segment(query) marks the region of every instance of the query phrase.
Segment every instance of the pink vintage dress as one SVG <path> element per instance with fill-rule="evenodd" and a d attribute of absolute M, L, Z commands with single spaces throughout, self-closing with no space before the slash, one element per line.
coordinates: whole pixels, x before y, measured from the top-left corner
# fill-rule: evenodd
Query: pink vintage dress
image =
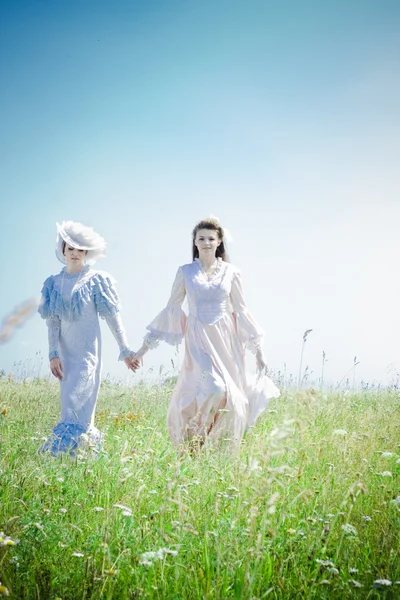
<path fill-rule="evenodd" d="M 192 438 L 216 440 L 222 438 L 228 438 L 234 442 L 240 442 L 246 430 L 252 427 L 267 405 L 270 398 L 277 398 L 281 393 L 269 377 L 252 375 L 245 366 L 245 349 L 255 352 L 262 342 L 263 333 L 247 308 L 243 297 L 241 275 L 237 267 L 220 259 L 216 269 L 209 278 L 205 273 L 198 258 L 192 263 L 181 266 L 177 272 L 168 304 L 150 324 L 144 342 L 149 348 L 155 347 L 161 339 L 174 346 L 185 339 L 185 352 L 184 359 L 168 411 L 167 424 L 173 444 L 178 445 Z M 186 296 L 188 303 L 188 316 L 181 308 Z"/>

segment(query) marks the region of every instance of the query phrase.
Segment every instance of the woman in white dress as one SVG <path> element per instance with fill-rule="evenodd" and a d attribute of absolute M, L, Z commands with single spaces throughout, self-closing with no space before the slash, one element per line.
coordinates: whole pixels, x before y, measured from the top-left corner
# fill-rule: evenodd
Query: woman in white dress
<path fill-rule="evenodd" d="M 195 440 L 201 444 L 207 439 L 213 441 L 223 437 L 239 443 L 248 428 L 252 427 L 259 416 L 265 409 L 270 398 L 280 396 L 279 390 L 266 374 L 266 363 L 262 348 L 263 332 L 247 309 L 243 296 L 240 270 L 228 262 L 224 242 L 224 232 L 217 219 L 210 218 L 198 222 L 193 231 L 193 262 L 179 267 L 167 306 L 150 324 L 142 346 L 135 357 L 141 358 L 150 348 L 156 347 L 161 339 L 175 346 L 185 339 L 185 356 L 168 411 L 167 424 L 172 441 L 177 446 L 186 441 Z M 252 376 L 245 365 L 245 348 L 255 353 L 259 377 Z M 189 316 L 180 308 L 186 295 L 188 302 Z"/>
<path fill-rule="evenodd" d="M 102 255 L 106 245 L 104 239 L 90 228 L 71 220 L 57 225 L 56 256 L 65 266 L 59 274 L 47 278 L 43 286 L 39 312 L 46 321 L 48 329 L 50 370 L 60 382 L 61 416 L 51 435 L 38 452 L 49 452 L 56 456 L 65 452 L 74 455 L 81 441 L 98 448 L 104 437 L 94 425 L 94 417 L 100 383 L 101 359 L 101 336 L 99 316 L 105 319 L 117 342 L 120 350 L 119 360 L 123 360 L 129 369 L 135 371 L 140 365 L 128 345 L 119 312 L 120 306 L 113 279 L 105 272 L 92 269 L 91 265 Z"/>

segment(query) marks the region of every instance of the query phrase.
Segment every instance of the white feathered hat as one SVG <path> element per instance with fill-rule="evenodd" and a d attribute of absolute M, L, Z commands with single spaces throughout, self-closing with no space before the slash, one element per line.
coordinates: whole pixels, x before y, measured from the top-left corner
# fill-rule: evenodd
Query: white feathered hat
<path fill-rule="evenodd" d="M 78 222 L 70 221 L 64 221 L 60 224 L 56 222 L 57 232 L 55 252 L 59 261 L 66 265 L 66 260 L 63 251 L 63 244 L 64 242 L 74 248 L 87 251 L 85 258 L 86 264 L 92 265 L 100 258 L 104 256 L 104 252 L 106 247 L 106 243 L 103 237 L 96 233 L 93 228 L 84 225 Z"/>

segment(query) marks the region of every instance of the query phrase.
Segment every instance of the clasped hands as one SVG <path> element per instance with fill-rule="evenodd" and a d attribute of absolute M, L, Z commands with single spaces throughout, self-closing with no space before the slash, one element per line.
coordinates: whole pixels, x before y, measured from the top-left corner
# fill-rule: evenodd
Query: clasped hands
<path fill-rule="evenodd" d="M 124 362 L 130 371 L 131 369 L 134 373 L 141 365 L 141 359 L 136 356 L 137 355 L 133 353 L 126 358 L 125 357 Z"/>
<path fill-rule="evenodd" d="M 60 358 L 55 357 L 50 360 L 50 369 L 52 373 L 57 379 L 62 380 L 63 378 L 63 367 Z M 141 358 L 135 357 L 137 356 L 133 353 L 126 358 L 125 357 L 124 362 L 130 371 L 131 369 L 134 373 L 141 365 Z"/>

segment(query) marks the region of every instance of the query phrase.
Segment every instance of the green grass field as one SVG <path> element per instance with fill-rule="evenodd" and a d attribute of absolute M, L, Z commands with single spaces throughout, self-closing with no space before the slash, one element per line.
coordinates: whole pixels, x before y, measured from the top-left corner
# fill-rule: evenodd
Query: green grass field
<path fill-rule="evenodd" d="M 400 395 L 394 392 L 343 393 L 289 392 L 273 403 L 234 455 L 223 443 L 219 449 L 205 448 L 196 455 L 177 455 L 169 441 L 164 421 L 172 387 L 141 386 L 129 389 L 103 384 L 96 423 L 106 434 L 105 450 L 98 455 L 80 453 L 76 458 L 52 459 L 37 455 L 37 450 L 58 416 L 58 385 L 39 380 L 23 384 L 0 379 L 0 533 L 0 593 L 16 599 L 178 599 L 371 598 L 400 598 Z"/>

